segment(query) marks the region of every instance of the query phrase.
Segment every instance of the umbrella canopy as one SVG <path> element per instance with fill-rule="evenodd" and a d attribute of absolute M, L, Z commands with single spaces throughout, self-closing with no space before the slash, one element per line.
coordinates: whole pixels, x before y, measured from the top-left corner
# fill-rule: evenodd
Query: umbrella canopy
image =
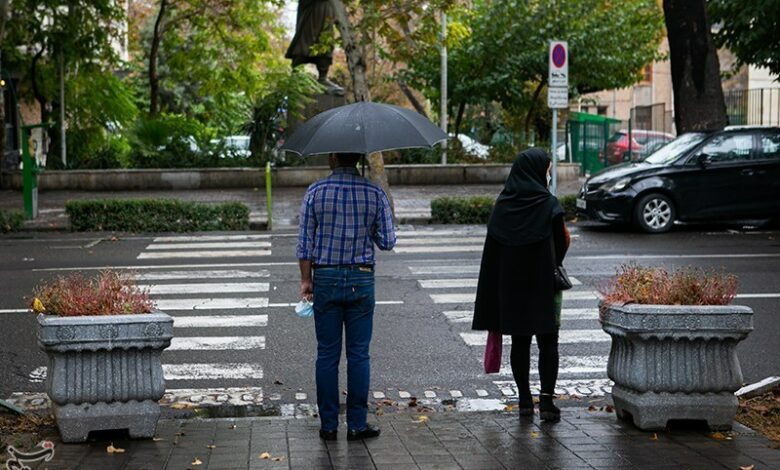
<path fill-rule="evenodd" d="M 447 139 L 447 135 L 429 120 L 415 111 L 387 104 L 367 102 L 360 102 L 331 109 L 315 116 L 300 126 L 280 149 L 304 156 L 334 153 L 355 153 L 368 154 L 376 152 L 409 148 L 421 148 L 430 147 Z"/>

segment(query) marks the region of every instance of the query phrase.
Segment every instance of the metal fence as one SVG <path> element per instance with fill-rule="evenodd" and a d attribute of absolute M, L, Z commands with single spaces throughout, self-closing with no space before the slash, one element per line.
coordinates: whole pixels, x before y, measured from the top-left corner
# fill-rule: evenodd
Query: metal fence
<path fill-rule="evenodd" d="M 738 90 L 730 90 L 724 91 L 724 96 L 729 124 L 732 125 L 780 125 L 780 89 L 776 88 L 759 88 L 761 89 Z"/>

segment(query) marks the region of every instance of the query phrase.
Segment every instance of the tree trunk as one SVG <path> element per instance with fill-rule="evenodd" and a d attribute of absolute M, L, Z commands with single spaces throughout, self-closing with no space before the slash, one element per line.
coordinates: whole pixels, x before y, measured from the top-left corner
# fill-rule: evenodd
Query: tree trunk
<path fill-rule="evenodd" d="M 414 95 L 412 91 L 404 81 L 397 81 L 398 85 L 400 89 L 418 113 L 426 117 L 428 117 L 425 109 L 419 101 Z"/>
<path fill-rule="evenodd" d="M 149 55 L 149 62 L 148 75 L 150 90 L 150 101 L 149 116 L 155 117 L 159 111 L 159 78 L 157 68 L 159 49 L 162 38 L 163 28 L 163 21 L 167 4 L 167 0 L 161 0 L 158 14 L 154 26 Z"/>
<path fill-rule="evenodd" d="M 459 103 L 456 117 L 455 126 L 455 134 L 456 138 L 459 135 L 460 131 L 460 126 L 462 122 L 462 119 L 464 114 L 466 103 L 462 101 L 462 102 Z"/>
<path fill-rule="evenodd" d="M 6 143 L 5 140 L 6 132 L 5 103 L 4 99 L 5 93 L 4 86 L 0 86 L 0 170 L 5 167 L 5 158 L 6 152 L 5 147 Z M 7 18 L 8 6 L 9 0 L 0 0 L 0 44 L 4 43 L 3 42 L 5 31 L 5 26 Z M 2 71 L 2 50 L 0 50 L 0 71 Z M 2 74 L 0 74 L 0 82 L 2 82 Z M 6 86 L 10 86 L 10 84 L 6 84 Z"/>
<path fill-rule="evenodd" d="M 706 9 L 706 0 L 664 0 L 663 5 L 669 42 L 675 113 L 675 123 L 678 134 L 695 131 L 723 129 L 727 124 L 725 104 L 721 84 L 719 59 L 710 34 L 710 25 Z"/>
<path fill-rule="evenodd" d="M 366 65 L 363 50 L 359 47 L 352 28 L 345 5 L 341 0 L 330 0 L 334 10 L 336 23 L 340 33 L 349 69 L 353 82 L 353 90 L 355 101 L 371 101 L 370 92 L 366 78 Z M 369 178 L 380 186 L 387 194 L 392 209 L 394 207 L 393 199 L 389 187 L 382 154 L 379 152 L 367 155 L 370 171 Z"/>
<path fill-rule="evenodd" d="M 534 92 L 528 112 L 525 119 L 524 126 L 525 138 L 527 142 L 530 129 L 531 123 L 533 119 L 536 112 L 536 106 L 541 92 L 547 80 L 542 79 L 542 80 L 537 86 Z"/>

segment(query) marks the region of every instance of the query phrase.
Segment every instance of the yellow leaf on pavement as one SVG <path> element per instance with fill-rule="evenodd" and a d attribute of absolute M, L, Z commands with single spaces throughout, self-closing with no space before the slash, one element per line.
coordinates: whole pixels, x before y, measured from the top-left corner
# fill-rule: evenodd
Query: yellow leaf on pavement
<path fill-rule="evenodd" d="M 534 438 L 538 438 L 539 434 L 536 432 L 531 432 L 531 437 Z"/>
<path fill-rule="evenodd" d="M 214 445 L 207 445 L 206 447 L 209 449 L 214 449 L 218 446 Z"/>
<path fill-rule="evenodd" d="M 420 423 L 425 423 L 429 421 L 429 417 L 428 416 L 420 415 L 422 416 L 418 416 L 415 420 L 415 422 Z"/>
<path fill-rule="evenodd" d="M 32 304 L 32 308 L 35 313 L 41 313 L 45 312 L 45 308 L 43 304 L 40 299 L 36 298 L 35 297 Z"/>
<path fill-rule="evenodd" d="M 266 460 L 271 458 L 271 454 L 267 452 L 263 452 L 259 457 L 261 459 Z"/>
<path fill-rule="evenodd" d="M 755 466 L 752 464 L 748 466 L 740 466 L 740 470 L 754 470 Z"/>
<path fill-rule="evenodd" d="M 195 458 L 191 463 L 191 465 L 196 466 L 202 465 L 203 462 L 198 458 Z"/>
<path fill-rule="evenodd" d="M 126 449 L 115 447 L 112 442 L 106 449 L 107 453 L 112 454 L 117 453 L 124 453 Z"/>
<path fill-rule="evenodd" d="M 653 437 L 652 435 L 651 440 L 655 441 L 659 440 L 658 439 L 657 433 L 653 433 Z"/>

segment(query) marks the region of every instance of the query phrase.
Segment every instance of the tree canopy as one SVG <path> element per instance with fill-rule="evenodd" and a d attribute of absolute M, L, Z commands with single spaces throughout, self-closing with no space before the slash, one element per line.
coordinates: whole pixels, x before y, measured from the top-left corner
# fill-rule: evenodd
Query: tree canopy
<path fill-rule="evenodd" d="M 737 56 L 739 65 L 749 64 L 767 68 L 775 75 L 780 75 L 780 22 L 780 0 L 708 0 L 708 10 L 715 28 L 714 40 L 719 47 L 727 47 Z"/>

